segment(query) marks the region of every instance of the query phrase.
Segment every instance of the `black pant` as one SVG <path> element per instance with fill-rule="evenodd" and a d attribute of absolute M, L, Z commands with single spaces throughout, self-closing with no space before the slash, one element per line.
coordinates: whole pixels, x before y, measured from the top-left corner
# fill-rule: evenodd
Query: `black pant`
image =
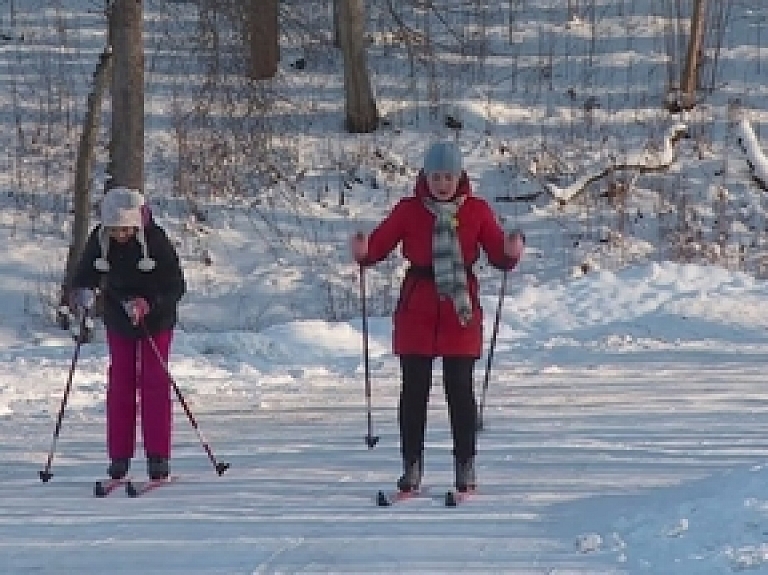
<path fill-rule="evenodd" d="M 402 454 L 404 462 L 412 462 L 422 457 L 426 424 L 428 401 L 431 387 L 433 358 L 428 356 L 409 355 L 400 357 L 402 382 L 398 414 Z M 474 456 L 476 451 L 476 431 L 477 409 L 474 393 L 473 374 L 475 359 L 471 357 L 444 357 L 443 362 L 443 382 L 449 413 L 455 457 L 461 460 Z"/>

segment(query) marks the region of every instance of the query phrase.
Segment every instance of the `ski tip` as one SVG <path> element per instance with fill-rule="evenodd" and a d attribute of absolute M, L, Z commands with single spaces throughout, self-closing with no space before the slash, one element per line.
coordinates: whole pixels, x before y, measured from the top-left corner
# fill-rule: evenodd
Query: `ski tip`
<path fill-rule="evenodd" d="M 455 507 L 465 501 L 471 496 L 475 493 L 475 489 L 473 488 L 465 491 L 461 491 L 454 489 L 446 492 L 444 498 L 444 502 L 446 507 Z"/>
<path fill-rule="evenodd" d="M 142 496 L 164 485 L 167 485 L 175 482 L 179 480 L 179 476 L 175 475 L 171 475 L 160 479 L 153 479 L 138 482 L 130 481 L 125 482 L 124 489 L 127 496 L 134 498 Z"/>
<path fill-rule="evenodd" d="M 379 491 L 377 495 L 376 503 L 377 501 L 377 506 L 382 507 L 388 507 L 392 505 L 392 502 L 388 496 L 384 491 Z"/>

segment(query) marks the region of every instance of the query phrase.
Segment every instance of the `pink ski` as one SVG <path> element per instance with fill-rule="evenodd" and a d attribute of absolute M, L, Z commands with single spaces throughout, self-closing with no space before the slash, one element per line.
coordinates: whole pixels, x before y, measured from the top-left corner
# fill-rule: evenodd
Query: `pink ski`
<path fill-rule="evenodd" d="M 376 500 L 378 506 L 385 507 L 404 501 L 417 498 L 421 496 L 425 495 L 426 491 L 422 489 L 420 490 L 402 491 L 398 490 L 388 493 L 384 491 L 379 491 Z"/>
<path fill-rule="evenodd" d="M 445 493 L 444 500 L 444 505 L 447 507 L 455 507 L 468 500 L 475 492 L 474 488 L 466 491 L 450 490 Z"/>
<path fill-rule="evenodd" d="M 93 487 L 93 496 L 100 498 L 107 497 L 119 487 L 130 483 L 130 478 L 126 477 L 125 478 L 115 479 L 109 479 L 105 481 L 96 481 Z"/>
<path fill-rule="evenodd" d="M 166 478 L 141 482 L 135 482 L 129 481 L 125 483 L 125 492 L 130 497 L 140 497 L 158 488 L 172 483 L 178 480 L 178 477 L 173 475 Z"/>

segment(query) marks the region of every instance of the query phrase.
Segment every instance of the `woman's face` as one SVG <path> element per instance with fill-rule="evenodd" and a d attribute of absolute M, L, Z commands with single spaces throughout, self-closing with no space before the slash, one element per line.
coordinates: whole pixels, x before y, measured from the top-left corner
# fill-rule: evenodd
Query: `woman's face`
<path fill-rule="evenodd" d="M 432 196 L 438 200 L 446 201 L 451 199 L 455 196 L 458 186 L 459 179 L 457 174 L 449 172 L 437 171 L 428 174 L 427 179 L 429 190 Z"/>
<path fill-rule="evenodd" d="M 109 236 L 114 239 L 119 243 L 125 243 L 135 236 L 136 232 L 136 228 L 128 226 L 118 226 L 116 227 L 109 227 L 108 230 Z"/>

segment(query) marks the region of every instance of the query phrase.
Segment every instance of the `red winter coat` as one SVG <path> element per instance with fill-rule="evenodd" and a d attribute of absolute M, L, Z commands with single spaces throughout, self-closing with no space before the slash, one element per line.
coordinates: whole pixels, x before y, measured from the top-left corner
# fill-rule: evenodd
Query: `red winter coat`
<path fill-rule="evenodd" d="M 412 264 L 403 281 L 394 317 L 393 347 L 395 355 L 454 356 L 480 357 L 482 344 L 482 311 L 479 304 L 477 279 L 470 269 L 479 257 L 481 247 L 486 253 L 491 264 L 499 269 L 512 268 L 516 263 L 505 256 L 503 249 L 505 235 L 488 203 L 481 198 L 473 196 L 468 178 L 462 173 L 457 193 L 465 198 L 457 214 L 459 239 L 465 263 L 468 269 L 468 285 L 474 316 L 466 326 L 461 325 L 450 298 L 439 299 L 431 268 L 433 263 L 432 247 L 435 216 L 424 206 L 423 199 L 429 197 L 428 183 L 422 173 L 417 181 L 413 196 L 401 200 L 370 235 L 368 242 L 368 254 L 362 265 L 370 265 L 385 259 L 398 244 L 402 243 L 402 255 Z"/>

